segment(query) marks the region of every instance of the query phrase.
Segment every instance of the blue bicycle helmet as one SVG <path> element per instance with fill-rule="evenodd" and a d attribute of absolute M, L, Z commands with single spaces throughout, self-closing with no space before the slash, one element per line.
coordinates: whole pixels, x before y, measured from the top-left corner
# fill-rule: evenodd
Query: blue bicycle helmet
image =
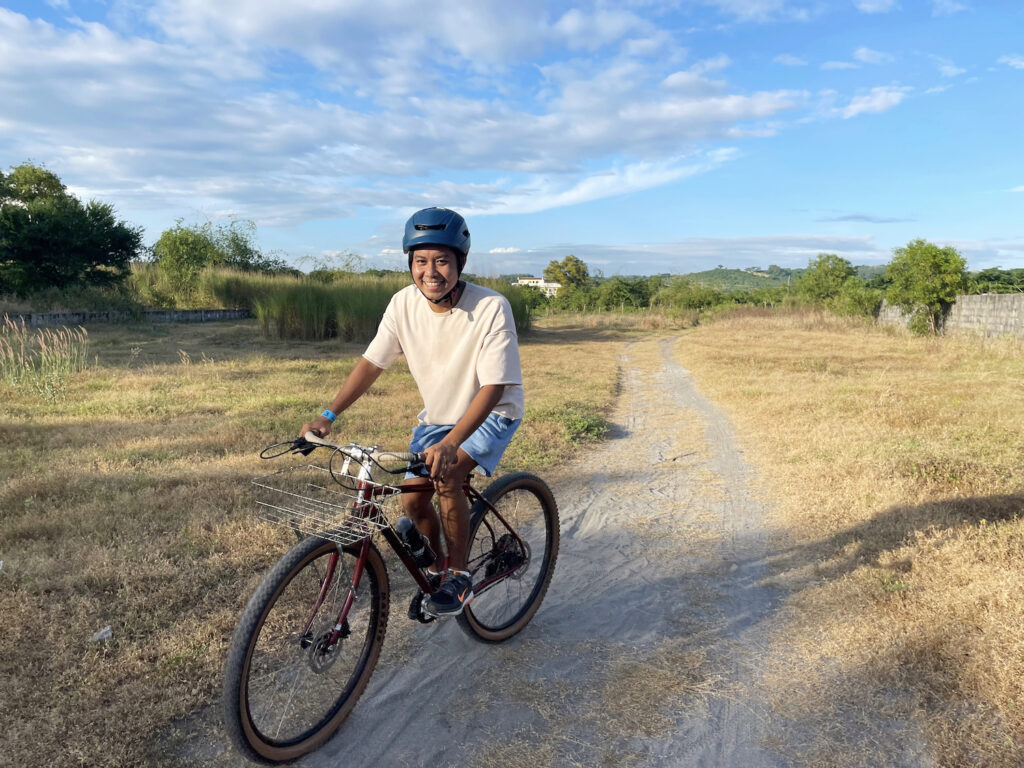
<path fill-rule="evenodd" d="M 447 246 L 459 253 L 460 274 L 470 249 L 470 233 L 463 216 L 447 208 L 433 207 L 419 210 L 411 216 L 406 224 L 403 240 L 403 251 L 409 255 L 409 264 L 411 269 L 412 258 L 411 250 L 421 246 Z"/>

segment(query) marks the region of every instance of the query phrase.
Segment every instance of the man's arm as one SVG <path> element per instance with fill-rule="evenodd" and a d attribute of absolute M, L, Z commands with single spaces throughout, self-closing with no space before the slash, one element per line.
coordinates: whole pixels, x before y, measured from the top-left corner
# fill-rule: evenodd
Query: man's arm
<path fill-rule="evenodd" d="M 384 370 L 370 362 L 366 358 L 361 357 L 330 404 L 329 409 L 337 415 L 341 414 L 365 393 L 376 380 Z M 322 415 L 303 425 L 300 435 L 304 435 L 308 430 L 321 437 L 326 437 L 331 431 L 332 422 Z"/>
<path fill-rule="evenodd" d="M 453 428 L 441 441 L 425 450 L 425 461 L 430 470 L 431 479 L 443 480 L 449 467 L 455 464 L 458 459 L 457 452 L 459 447 L 486 419 L 495 405 L 500 401 L 505 389 L 505 385 L 485 385 L 477 392 L 466 411 Z"/>

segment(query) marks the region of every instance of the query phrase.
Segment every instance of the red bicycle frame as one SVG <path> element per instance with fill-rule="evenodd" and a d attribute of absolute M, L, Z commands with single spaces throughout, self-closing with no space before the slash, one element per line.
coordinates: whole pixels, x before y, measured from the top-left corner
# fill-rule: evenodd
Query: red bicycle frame
<path fill-rule="evenodd" d="M 354 601 L 364 570 L 371 543 L 372 534 L 368 534 L 360 543 L 360 552 L 356 560 L 346 598 L 337 618 L 330 638 L 329 647 L 337 643 Z M 362 517 L 383 514 L 373 498 L 386 494 L 393 494 L 396 487 L 401 494 L 422 491 L 423 485 L 406 483 L 389 488 L 362 482 L 358 490 L 364 500 L 357 504 L 353 514 Z M 383 528 L 381 533 L 408 571 L 423 594 L 432 594 L 434 590 L 390 525 Z M 469 501 L 474 505 L 480 501 L 487 507 L 487 511 L 497 519 L 525 552 L 527 547 L 518 534 L 508 523 L 493 505 L 474 488 L 467 479 L 463 489 Z M 334 577 L 339 555 L 335 552 L 330 558 L 315 604 L 303 629 L 302 636 L 312 627 L 315 616 L 325 599 Z M 474 586 L 474 594 L 480 594 L 522 566 L 517 565 L 500 573 L 495 574 Z M 470 572 L 474 574 L 480 569 L 479 565 Z"/>

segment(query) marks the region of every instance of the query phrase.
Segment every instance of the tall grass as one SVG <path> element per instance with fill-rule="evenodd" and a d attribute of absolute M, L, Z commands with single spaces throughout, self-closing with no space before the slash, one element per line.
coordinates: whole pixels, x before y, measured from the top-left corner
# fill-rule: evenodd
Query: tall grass
<path fill-rule="evenodd" d="M 319 340 L 336 337 L 348 341 L 366 341 L 372 337 L 392 295 L 410 283 L 405 275 L 374 276 L 355 273 L 341 273 L 332 281 L 326 283 L 306 277 L 246 272 L 220 268 L 209 268 L 201 274 L 194 290 L 186 296 L 177 292 L 159 269 L 153 264 L 137 264 L 132 267 L 131 287 L 142 303 L 157 307 L 246 309 L 256 314 L 265 337 L 281 339 Z M 525 333 L 530 327 L 530 310 L 522 289 L 499 280 L 473 278 L 475 282 L 502 293 L 509 300 L 518 330 Z"/>
<path fill-rule="evenodd" d="M 31 331 L 22 320 L 12 320 L 5 314 L 0 322 L 0 378 L 15 389 L 33 391 L 51 402 L 63 397 L 70 375 L 87 368 L 88 338 L 85 328 L 71 329 L 63 326 L 55 329 L 47 328 Z"/>

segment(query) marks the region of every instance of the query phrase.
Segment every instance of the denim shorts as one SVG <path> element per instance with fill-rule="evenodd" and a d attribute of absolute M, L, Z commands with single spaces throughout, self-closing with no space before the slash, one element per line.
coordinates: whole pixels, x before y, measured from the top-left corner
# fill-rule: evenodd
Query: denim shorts
<path fill-rule="evenodd" d="M 492 412 L 475 432 L 470 435 L 459 447 L 472 458 L 487 476 L 491 476 L 521 422 L 520 418 L 515 420 Z M 439 442 L 453 429 L 454 425 L 421 425 L 414 428 L 409 450 L 418 453 Z M 406 478 L 413 478 L 421 475 L 409 473 Z"/>

